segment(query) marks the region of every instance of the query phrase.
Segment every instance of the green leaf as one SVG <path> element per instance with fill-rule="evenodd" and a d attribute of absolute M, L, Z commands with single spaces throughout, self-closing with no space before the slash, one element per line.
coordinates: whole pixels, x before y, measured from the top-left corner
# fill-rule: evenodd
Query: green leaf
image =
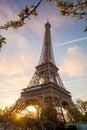
<path fill-rule="evenodd" d="M 60 12 L 62 16 L 65 16 L 66 15 L 66 11 L 65 10 L 61 10 Z"/>
<path fill-rule="evenodd" d="M 33 16 L 37 16 L 38 14 L 35 9 L 32 13 Z"/>
<path fill-rule="evenodd" d="M 0 50 L 2 48 L 3 44 L 6 44 L 6 38 L 0 36 Z"/>
<path fill-rule="evenodd" d="M 87 32 L 87 26 L 84 30 L 84 32 Z"/>

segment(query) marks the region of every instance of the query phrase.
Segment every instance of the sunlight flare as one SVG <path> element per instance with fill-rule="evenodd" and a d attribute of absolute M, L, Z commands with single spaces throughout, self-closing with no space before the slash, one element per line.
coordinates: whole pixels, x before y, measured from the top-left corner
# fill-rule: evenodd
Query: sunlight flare
<path fill-rule="evenodd" d="M 17 114 L 16 117 L 17 121 L 18 120 L 21 118 L 21 114 Z"/>
<path fill-rule="evenodd" d="M 30 113 L 31 112 L 36 113 L 36 108 L 33 106 L 28 106 L 27 109 Z"/>

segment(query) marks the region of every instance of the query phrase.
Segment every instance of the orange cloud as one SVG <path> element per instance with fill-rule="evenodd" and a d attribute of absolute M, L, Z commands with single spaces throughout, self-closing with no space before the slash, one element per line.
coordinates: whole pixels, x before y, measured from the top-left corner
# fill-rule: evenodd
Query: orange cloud
<path fill-rule="evenodd" d="M 82 48 L 75 46 L 68 48 L 67 53 L 66 53 L 64 58 L 62 62 L 62 66 L 61 64 L 60 69 L 61 72 L 70 76 L 80 76 L 78 77 L 86 75 L 87 69 L 86 65 L 87 67 L 87 57 L 84 53 L 82 49 Z"/>

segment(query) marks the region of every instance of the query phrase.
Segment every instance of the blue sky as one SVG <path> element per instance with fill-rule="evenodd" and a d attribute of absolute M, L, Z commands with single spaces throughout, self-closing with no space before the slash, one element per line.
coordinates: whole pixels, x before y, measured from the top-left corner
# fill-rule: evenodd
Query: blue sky
<path fill-rule="evenodd" d="M 13 104 L 17 99 L 19 96 L 20 98 L 21 89 L 26 88 L 29 82 L 35 71 L 35 67 L 38 64 L 41 52 L 44 36 L 44 26 L 48 19 L 51 25 L 51 35 L 56 65 L 59 69 L 59 73 L 65 86 L 65 88 L 71 92 L 73 101 L 76 101 L 76 99 L 80 98 L 84 100 L 87 100 L 87 33 L 84 33 L 83 31 L 86 25 L 86 21 L 82 20 L 73 19 L 69 17 L 64 17 L 59 15 L 59 10 L 55 7 L 54 3 L 48 3 L 44 2 L 39 6 L 38 11 L 39 16 L 35 17 L 32 16 L 30 20 L 26 20 L 26 25 L 23 27 L 17 30 L 11 29 L 11 27 L 8 31 L 2 30 L 0 30 L 0 35 L 5 36 L 7 40 L 7 44 L 3 46 L 1 51 L 0 54 L 0 108 L 4 108 L 5 106 L 9 106 Z M 0 25 L 2 25 L 8 21 L 12 19 L 18 19 L 18 18 L 17 14 L 20 12 L 22 8 L 26 6 L 26 3 L 32 2 L 30 1 L 25 0 L 27 1 L 18 0 L 17 2 L 14 0 L 0 0 Z M 34 1 L 37 2 L 38 0 Z"/>

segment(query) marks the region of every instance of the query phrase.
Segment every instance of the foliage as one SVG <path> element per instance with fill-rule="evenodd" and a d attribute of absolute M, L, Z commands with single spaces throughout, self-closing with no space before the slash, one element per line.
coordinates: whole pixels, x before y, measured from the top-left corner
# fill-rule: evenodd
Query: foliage
<path fill-rule="evenodd" d="M 30 19 L 29 15 L 30 17 L 30 15 L 35 16 L 39 15 L 38 14 L 36 10 L 38 6 L 39 6 L 42 1 L 43 0 L 40 0 L 35 7 L 35 5 L 29 5 L 31 6 L 27 5 L 26 6 L 18 15 L 19 16 L 19 20 L 15 21 L 16 20 L 13 21 L 11 20 L 4 25 L 2 26 L 0 26 L 0 29 L 3 29 L 8 30 L 8 28 L 13 27 L 11 28 L 18 29 L 20 27 L 21 27 L 26 23 L 24 22 L 26 18 Z M 0 49 L 2 47 L 3 43 L 6 43 L 5 39 L 6 40 L 5 38 L 0 36 Z"/>
<path fill-rule="evenodd" d="M 69 120 L 70 121 L 74 123 L 86 123 L 87 121 L 87 101 L 83 101 L 80 99 L 79 98 L 74 106 L 68 106 L 66 107 L 67 111 L 67 115 Z"/>
<path fill-rule="evenodd" d="M 80 99 L 78 99 L 77 102 L 77 107 L 80 112 L 81 112 L 82 116 L 82 122 L 86 123 L 85 122 L 87 123 L 87 101 L 84 101 Z"/>
<path fill-rule="evenodd" d="M 65 130 L 78 130 L 77 126 L 75 125 L 68 125 L 67 129 Z"/>
<path fill-rule="evenodd" d="M 16 127 L 27 128 L 32 128 L 36 126 L 37 126 L 37 119 L 35 119 L 24 116 L 25 117 L 21 117 L 18 119 L 14 118 L 12 122 Z"/>
<path fill-rule="evenodd" d="M 65 16 L 70 16 L 74 18 L 76 18 L 80 20 L 83 19 L 87 21 L 87 17 L 86 19 L 87 13 L 87 1 L 85 0 L 74 0 L 76 1 L 72 0 L 74 1 L 68 0 L 69 1 L 65 0 L 46 0 L 46 2 L 55 2 L 56 8 L 57 6 L 59 10 L 60 8 L 60 15 Z M 28 3 L 22 11 L 21 9 L 21 12 L 17 15 L 19 16 L 19 20 L 15 21 L 15 20 L 13 21 L 11 20 L 4 25 L 2 26 L 0 26 L 0 29 L 4 29 L 8 30 L 8 28 L 13 27 L 11 28 L 18 29 L 20 27 L 24 26 L 25 24 L 25 20 L 26 18 L 30 19 L 30 16 L 36 16 L 38 15 L 37 10 L 37 9 L 42 2 L 44 0 L 39 0 L 39 2 L 35 5 L 30 5 L 29 7 Z M 3 43 L 7 43 L 4 41 L 6 40 L 5 38 L 0 36 L 0 48 L 2 47 Z M 87 31 L 87 27 L 85 27 L 84 32 L 86 32 Z"/>
<path fill-rule="evenodd" d="M 82 114 L 80 112 L 77 108 L 76 106 L 68 106 L 67 108 L 68 112 L 69 113 L 67 113 L 70 121 L 74 123 L 77 123 L 81 121 Z"/>
<path fill-rule="evenodd" d="M 67 130 L 65 124 L 63 123 L 59 123 L 58 125 L 57 123 L 56 130 Z"/>
<path fill-rule="evenodd" d="M 57 118 L 57 113 L 56 109 L 55 109 L 52 107 L 45 107 L 43 108 L 42 108 L 40 116 L 40 121 L 41 119 L 42 124 L 45 128 L 49 129 L 49 130 L 56 126 Z"/>
<path fill-rule="evenodd" d="M 4 45 L 2 44 L 6 44 L 6 38 L 0 36 L 0 48 Z"/>
<path fill-rule="evenodd" d="M 55 108 L 51 107 L 43 107 L 41 110 L 39 117 L 35 118 L 30 118 L 28 114 L 24 116 L 20 117 L 19 118 L 15 117 L 12 119 L 10 120 L 12 121 L 9 120 L 13 125 L 15 125 L 16 128 L 25 128 L 23 129 L 29 128 L 34 129 L 34 128 L 38 129 L 39 128 L 44 127 L 50 130 L 54 129 L 55 127 L 55 130 L 59 129 L 62 130 L 77 130 L 77 129 L 76 125 L 67 125 L 67 128 L 65 128 L 65 125 L 59 122 L 58 121 L 57 116 L 57 112 Z M 84 101 L 80 99 L 79 98 L 74 106 L 68 106 L 66 107 L 67 111 L 67 114 L 69 118 L 69 122 L 72 122 L 73 124 L 82 123 L 87 123 L 87 101 Z M 0 122 L 4 122 L 4 123 L 8 121 L 9 110 L 9 109 L 7 106 L 4 110 L 0 109 Z"/>
<path fill-rule="evenodd" d="M 3 111 L 4 110 L 0 109 L 0 122 L 3 122 L 3 118 L 2 120 L 3 115 Z"/>
<path fill-rule="evenodd" d="M 40 118 L 42 119 L 40 120 L 46 121 L 44 120 L 56 121 L 57 119 L 57 112 L 54 108 L 50 107 L 46 107 L 42 108 Z"/>
<path fill-rule="evenodd" d="M 87 111 L 87 101 L 84 101 L 80 99 L 78 99 L 77 102 L 77 106 L 79 110 L 80 110 L 82 114 L 85 114 Z"/>
<path fill-rule="evenodd" d="M 7 107 L 6 106 L 4 110 L 2 110 L 1 108 L 0 113 L 1 122 L 6 122 L 8 118 L 9 112 L 9 108 Z"/>

